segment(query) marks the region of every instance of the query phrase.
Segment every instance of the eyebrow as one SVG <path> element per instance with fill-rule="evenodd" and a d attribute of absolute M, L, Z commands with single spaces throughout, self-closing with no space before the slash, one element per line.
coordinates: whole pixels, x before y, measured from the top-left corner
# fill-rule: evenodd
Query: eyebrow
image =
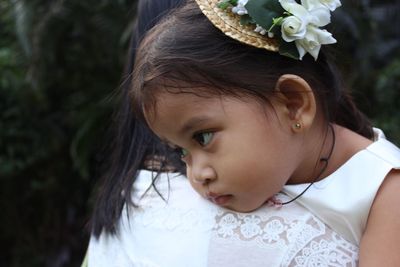
<path fill-rule="evenodd" d="M 181 128 L 179 132 L 181 133 L 179 134 L 184 134 L 188 132 L 190 132 L 200 124 L 204 123 L 204 122 L 209 120 L 211 118 L 208 116 L 195 116 L 186 121 Z"/>

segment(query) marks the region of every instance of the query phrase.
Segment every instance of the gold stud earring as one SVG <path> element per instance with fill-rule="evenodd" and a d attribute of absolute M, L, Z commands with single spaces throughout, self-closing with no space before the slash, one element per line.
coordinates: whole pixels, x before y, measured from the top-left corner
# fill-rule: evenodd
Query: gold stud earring
<path fill-rule="evenodd" d="M 297 122 L 298 123 L 293 124 L 293 128 L 296 130 L 300 130 L 302 127 L 301 123 Z"/>

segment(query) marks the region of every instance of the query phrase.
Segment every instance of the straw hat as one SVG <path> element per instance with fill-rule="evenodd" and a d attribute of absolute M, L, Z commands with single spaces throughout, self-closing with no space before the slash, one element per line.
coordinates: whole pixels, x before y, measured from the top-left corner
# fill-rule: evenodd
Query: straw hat
<path fill-rule="evenodd" d="M 226 10 L 221 9 L 217 5 L 222 0 L 195 0 L 205 16 L 218 28 L 226 35 L 234 39 L 246 44 L 260 48 L 263 48 L 275 52 L 279 50 L 278 44 L 277 40 L 268 37 L 260 34 L 254 31 L 254 25 L 240 25 L 240 16 Z"/>

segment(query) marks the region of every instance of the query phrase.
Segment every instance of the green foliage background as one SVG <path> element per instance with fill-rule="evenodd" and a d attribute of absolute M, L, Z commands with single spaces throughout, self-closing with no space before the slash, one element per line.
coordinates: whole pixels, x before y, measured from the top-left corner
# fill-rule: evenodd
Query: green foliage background
<path fill-rule="evenodd" d="M 2 217 L 0 221 L 1 241 L 0 266 L 78 266 L 83 256 L 88 236 L 84 228 L 89 218 L 89 196 L 97 176 L 96 168 L 102 159 L 101 150 L 104 144 L 103 135 L 111 120 L 111 114 L 114 103 L 111 96 L 119 86 L 135 12 L 135 0 L 0 0 L 0 7 L 0 163 L 0 209 Z"/>
<path fill-rule="evenodd" d="M 98 176 L 98 168 L 104 156 L 101 149 L 105 141 L 104 134 L 112 119 L 112 110 L 117 104 L 114 94 L 120 83 L 135 12 L 136 0 L 0 0 L 0 211 L 2 216 L 0 222 L 0 266 L 78 266 L 83 256 L 88 238 L 85 226 L 90 215 L 90 195 Z M 336 46 L 338 50 L 337 60 L 345 74 L 345 78 L 361 108 L 372 118 L 376 126 L 383 128 L 390 139 L 400 145 L 400 15 L 400 4 L 393 1 L 360 1 L 343 1 L 343 8 L 336 11 L 333 18 L 332 29 L 339 42 Z"/>

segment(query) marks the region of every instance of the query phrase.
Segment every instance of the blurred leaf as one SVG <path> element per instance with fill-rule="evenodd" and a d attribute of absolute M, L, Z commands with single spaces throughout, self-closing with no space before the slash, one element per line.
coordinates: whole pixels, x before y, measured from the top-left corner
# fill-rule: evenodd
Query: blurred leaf
<path fill-rule="evenodd" d="M 0 221 L 1 241 L 7 245 L 0 257 L 0 266 L 79 266 L 88 240 L 84 230 L 88 215 L 88 198 L 97 174 L 97 166 L 102 157 L 100 153 L 104 143 L 103 136 L 111 118 L 113 101 L 104 101 L 118 88 L 126 55 L 133 18 L 135 0 L 104 0 L 100 1 L 56 0 L 0 0 L 0 207 L 6 219 Z"/>

